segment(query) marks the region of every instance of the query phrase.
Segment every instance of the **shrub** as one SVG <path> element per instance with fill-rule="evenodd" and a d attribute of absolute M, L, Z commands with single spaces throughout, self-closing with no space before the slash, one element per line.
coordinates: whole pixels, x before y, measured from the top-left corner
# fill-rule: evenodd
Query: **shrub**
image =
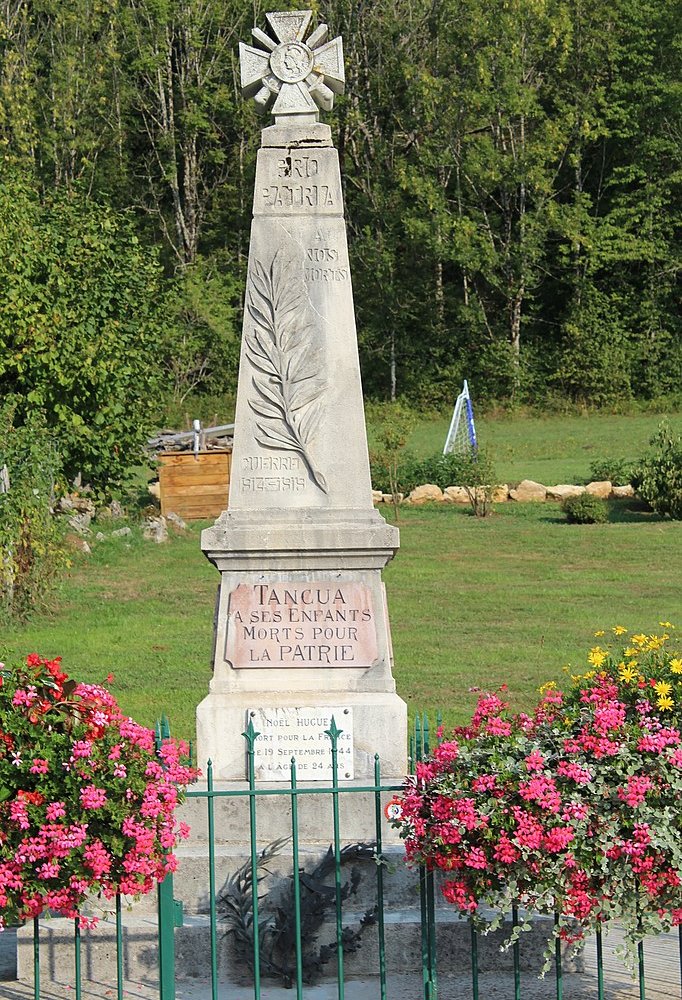
<path fill-rule="evenodd" d="M 568 522 L 574 524 L 597 524 L 606 522 L 608 518 L 608 509 L 604 500 L 587 493 L 576 496 L 568 497 L 563 501 L 563 508 Z"/>
<path fill-rule="evenodd" d="M 373 406 L 373 435 L 375 442 L 373 458 L 381 471 L 380 478 L 382 492 L 388 492 L 392 495 L 396 519 L 398 515 L 398 493 L 403 489 L 399 475 L 400 464 L 414 421 L 413 412 L 400 401 L 389 402 Z"/>
<path fill-rule="evenodd" d="M 116 894 L 143 895 L 175 868 L 174 845 L 188 830 L 174 821 L 174 809 L 180 800 L 182 787 L 197 775 L 181 759 L 188 747 L 170 740 L 157 744 L 153 732 L 125 717 L 107 687 L 75 683 L 61 668 L 60 657 L 49 661 L 31 653 L 23 664 L 0 668 L 0 904 L 0 926 L 37 916 L 46 909 L 74 918 L 89 895 L 100 892 L 108 900 Z M 93 921 L 80 916 L 81 925 L 91 925 Z"/>
<path fill-rule="evenodd" d="M 663 422 L 650 442 L 654 449 L 641 460 L 637 476 L 637 488 L 640 495 L 658 514 L 676 519 L 682 519 L 682 436 L 674 435 L 668 423 Z"/>
<path fill-rule="evenodd" d="M 498 926 L 513 903 L 537 913 L 558 914 L 557 934 L 573 939 L 611 919 L 619 919 L 630 942 L 682 923 L 682 816 L 678 807 L 682 781 L 682 652 L 669 644 L 671 634 L 631 634 L 618 625 L 611 631 L 626 638 L 624 646 L 597 645 L 588 651 L 585 668 L 572 677 L 565 695 L 552 682 L 541 689 L 542 698 L 531 715 L 510 713 L 500 693 L 481 695 L 470 726 L 458 729 L 418 766 L 404 793 L 401 830 L 409 860 L 446 872 L 442 895 L 459 910 L 485 926 Z M 476 910 L 482 903 L 501 912 L 491 923 Z"/>
<path fill-rule="evenodd" d="M 629 461 L 623 458 L 607 458 L 590 463 L 590 481 L 609 481 L 615 485 L 626 485 L 632 482 L 635 475 L 636 469 L 635 463 Z"/>
<path fill-rule="evenodd" d="M 403 453 L 399 460 L 397 468 L 397 479 L 399 490 L 406 493 L 425 483 L 432 483 L 443 489 L 453 485 L 484 485 L 483 480 L 494 483 L 495 475 L 491 460 L 484 451 L 478 451 L 475 455 L 437 454 L 424 459 L 419 459 L 408 453 Z M 372 464 L 372 483 L 376 489 L 382 489 L 388 477 L 385 465 L 379 460 L 380 456 L 376 452 Z"/>
<path fill-rule="evenodd" d="M 0 494 L 0 619 L 23 619 L 38 605 L 67 561 L 60 528 L 52 513 L 55 485 L 60 473 L 60 462 L 53 440 L 40 413 L 28 412 L 24 426 L 14 427 L 14 405 L 9 400 L 0 410 L 0 472 L 3 476 Z"/>

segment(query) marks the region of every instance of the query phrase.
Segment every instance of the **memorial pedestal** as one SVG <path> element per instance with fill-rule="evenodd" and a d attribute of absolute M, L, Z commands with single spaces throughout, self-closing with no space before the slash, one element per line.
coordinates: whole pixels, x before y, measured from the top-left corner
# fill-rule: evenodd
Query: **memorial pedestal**
<path fill-rule="evenodd" d="M 395 693 L 388 614 L 381 572 L 398 548 L 398 532 L 373 509 L 340 170 L 329 127 L 318 122 L 317 107 L 330 108 L 335 94 L 344 90 L 341 39 L 326 42 L 326 26 L 319 26 L 305 43 L 311 11 L 266 14 L 274 39 L 255 31 L 258 47 L 241 45 L 242 88 L 263 109 L 272 108 L 276 124 L 263 130 L 256 171 L 228 510 L 202 536 L 202 550 L 221 573 L 215 623 L 214 672 L 209 693 L 197 710 L 198 764 L 203 770 L 210 758 L 216 781 L 243 781 L 247 776 L 244 732 L 250 719 L 261 734 L 256 745 L 258 776 L 286 782 L 290 756 L 296 757 L 299 781 L 325 780 L 329 762 L 319 726 L 314 741 L 302 740 L 309 717 L 333 717 L 342 731 L 339 780 L 373 783 L 375 753 L 380 756 L 383 779 L 401 779 L 406 771 L 406 705 Z M 288 740 L 276 740 L 274 729 L 286 727 Z"/>

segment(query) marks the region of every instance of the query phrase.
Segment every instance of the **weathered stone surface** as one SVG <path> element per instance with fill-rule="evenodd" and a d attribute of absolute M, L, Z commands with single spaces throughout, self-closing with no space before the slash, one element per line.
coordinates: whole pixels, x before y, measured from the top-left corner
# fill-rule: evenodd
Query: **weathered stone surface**
<path fill-rule="evenodd" d="M 75 514 L 68 518 L 68 524 L 71 529 L 81 535 L 87 535 L 91 533 L 90 525 L 92 518 L 90 513 L 85 512 Z"/>
<path fill-rule="evenodd" d="M 181 516 L 176 513 L 171 511 L 165 515 L 166 522 L 174 529 L 179 532 L 184 532 L 188 529 L 186 523 Z"/>
<path fill-rule="evenodd" d="M 102 532 L 98 531 L 95 536 L 96 541 L 102 541 L 106 539 L 106 535 Z"/>
<path fill-rule="evenodd" d="M 91 554 L 91 547 L 85 539 L 77 535 L 69 534 L 66 537 L 66 541 L 71 548 L 86 554 Z"/>
<path fill-rule="evenodd" d="M 547 499 L 550 500 L 562 501 L 567 498 L 580 495 L 585 492 L 585 487 L 576 485 L 566 484 L 561 484 L 547 488 Z"/>
<path fill-rule="evenodd" d="M 466 504 L 470 503 L 470 499 L 466 489 L 460 486 L 448 486 L 443 493 L 443 500 L 446 502 L 458 504 Z"/>
<path fill-rule="evenodd" d="M 277 124 L 264 130 L 257 160 L 228 510 L 202 536 L 202 550 L 222 574 L 216 616 L 214 670 L 209 693 L 197 710 L 198 763 L 203 769 L 210 756 L 217 780 L 243 780 L 246 776 L 243 739 L 246 711 L 343 705 L 352 710 L 355 776 L 372 778 L 375 752 L 381 755 L 383 776 L 402 776 L 406 767 L 406 707 L 395 693 L 389 624 L 381 571 L 398 547 L 398 532 L 373 507 L 340 172 L 329 129 L 315 121 L 316 113 L 293 116 L 294 98 L 286 80 L 272 109 Z M 257 609 L 253 623 L 230 619 L 230 596 L 241 586 L 267 585 L 277 593 L 301 593 L 310 582 L 334 581 L 342 593 L 366 588 L 372 638 L 362 646 L 373 651 L 361 667 L 322 660 L 332 642 L 305 629 L 356 628 L 356 606 L 300 608 L 285 596 L 283 605 Z M 228 654 L 234 650 L 234 628 L 241 626 L 256 630 L 243 638 L 267 636 L 266 651 L 292 645 L 293 663 L 282 657 L 244 669 L 233 665 Z M 246 52 L 246 88 L 258 87 L 268 52 Z M 292 59 L 306 56 L 301 47 L 291 47 Z M 274 74 L 285 71 L 277 56 Z M 310 89 L 313 102 L 324 92 Z M 301 614 L 301 622 L 289 620 L 291 613 Z"/>
<path fill-rule="evenodd" d="M 160 499 L 160 484 L 158 480 L 148 483 L 148 491 L 151 495 L 157 499 Z"/>
<path fill-rule="evenodd" d="M 408 497 L 409 502 L 413 505 L 419 505 L 429 502 L 443 502 L 443 492 L 436 484 L 424 484 L 411 491 Z"/>
<path fill-rule="evenodd" d="M 507 502 L 509 499 L 509 489 L 508 484 L 500 484 L 493 489 L 492 496 L 491 498 L 493 503 L 498 503 Z"/>
<path fill-rule="evenodd" d="M 612 492 L 613 487 L 611 481 L 595 481 L 588 484 L 585 488 L 585 492 L 593 496 L 603 499 L 609 498 Z"/>
<path fill-rule="evenodd" d="M 383 502 L 383 495 L 382 491 L 378 490 L 372 490 L 372 500 L 374 504 L 381 503 Z"/>
<path fill-rule="evenodd" d="M 80 513 L 86 513 L 93 517 L 96 509 L 94 502 L 87 497 L 79 495 L 71 495 L 72 509 L 73 509 Z"/>
<path fill-rule="evenodd" d="M 531 480 L 523 480 L 517 488 L 509 491 L 509 495 L 513 501 L 524 502 L 542 501 L 546 500 L 547 494 L 547 488 L 541 484 Z"/>
<path fill-rule="evenodd" d="M 384 493 L 382 497 L 384 503 L 394 503 L 394 498 L 393 494 L 389 493 Z M 404 495 L 402 492 L 398 492 L 395 498 L 399 504 L 404 500 Z"/>
<path fill-rule="evenodd" d="M 147 521 L 143 529 L 143 538 L 153 541 L 158 544 L 168 541 L 168 532 L 165 518 L 161 516 L 157 518 L 152 518 Z"/>
<path fill-rule="evenodd" d="M 625 485 L 612 487 L 612 497 L 620 499 L 630 498 L 635 496 L 635 489 L 630 483 Z"/>

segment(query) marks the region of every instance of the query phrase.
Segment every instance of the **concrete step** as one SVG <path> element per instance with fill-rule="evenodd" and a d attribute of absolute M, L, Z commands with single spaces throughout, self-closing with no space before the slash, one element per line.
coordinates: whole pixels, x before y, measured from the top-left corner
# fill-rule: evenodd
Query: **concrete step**
<path fill-rule="evenodd" d="M 256 840 L 260 847 L 291 833 L 291 795 L 285 794 L 286 784 L 258 782 L 258 790 L 278 794 L 256 795 Z M 333 802 L 331 793 L 324 793 L 317 790 L 313 793 L 298 795 L 298 825 L 300 842 L 310 845 L 328 845 L 333 839 Z M 376 839 L 374 793 L 341 791 L 339 797 L 340 838 L 344 843 Z M 217 795 L 213 798 L 215 825 L 215 844 L 241 845 L 250 846 L 249 795 L 222 797 Z M 208 814 L 207 797 L 186 799 L 178 811 L 179 820 L 190 824 L 192 843 L 204 843 L 208 841 Z M 385 844 L 400 844 L 400 837 L 385 817 L 384 808 L 396 792 L 381 794 L 381 821 L 382 839 Z M 247 787 L 245 782 L 215 782 L 214 791 L 245 791 Z M 367 781 L 343 781 L 343 788 L 367 787 Z M 206 790 L 205 782 L 192 786 L 191 791 Z M 328 782 L 320 782 L 320 788 L 328 788 Z"/>
<path fill-rule="evenodd" d="M 158 949 L 157 923 L 154 918 L 125 913 L 123 919 L 123 968 L 125 979 L 153 982 L 157 975 Z M 388 911 L 385 916 L 386 964 L 391 974 L 409 974 L 421 968 L 421 930 L 418 909 Z M 46 982 L 68 982 L 74 973 L 73 921 L 57 918 L 41 921 L 40 936 L 41 979 Z M 176 929 L 176 968 L 181 976 L 188 979 L 207 977 L 210 972 L 210 925 L 208 915 L 190 915 L 185 918 L 184 926 Z M 442 909 L 437 914 L 438 968 L 441 975 L 461 975 L 470 973 L 470 926 L 451 909 Z M 84 931 L 81 936 L 81 964 L 84 981 L 116 980 L 116 939 L 114 920 L 102 922 L 93 930 Z M 228 923 L 220 922 L 217 928 L 217 952 L 219 976 L 229 981 L 246 984 L 244 957 L 238 953 Z M 351 977 L 373 976 L 379 969 L 378 928 L 374 925 L 365 930 L 359 950 L 344 957 L 345 974 Z M 551 926 L 550 918 L 537 918 L 531 931 L 522 934 L 521 963 L 524 971 L 538 975 L 542 965 L 542 954 Z M 512 969 L 512 952 L 499 950 L 506 932 L 502 930 L 479 939 L 478 962 L 481 972 Z M 31 923 L 17 932 L 17 979 L 28 982 L 33 977 L 33 927 Z M 316 934 L 316 945 L 335 945 L 336 927 L 328 920 Z M 344 914 L 344 926 L 358 927 L 363 911 L 349 911 Z M 335 978 L 335 960 L 326 966 L 328 976 Z M 566 971 L 578 969 L 578 965 L 566 963 Z"/>
<path fill-rule="evenodd" d="M 479 976 L 479 996 L 484 1000 L 514 1000 L 513 974 L 496 972 Z M 425 995 L 421 975 L 413 973 L 405 976 L 388 975 L 387 996 L 392 1000 L 418 1000 Z M 586 975 L 573 975 L 564 978 L 562 1000 L 596 1000 L 596 978 Z M 438 1000 L 472 1000 L 471 978 L 467 976 L 440 977 L 438 981 Z M 345 979 L 345 1000 L 381 1000 L 379 978 Z M 551 975 L 542 980 L 526 975 L 522 979 L 522 1000 L 556 1000 L 556 986 Z M 212 1000 L 213 994 L 210 979 L 177 980 L 175 990 L 176 1000 Z M 129 981 L 124 982 L 123 997 L 127 1000 L 159 1000 L 159 988 L 157 982 Z M 117 994 L 114 980 L 84 983 L 81 995 L 83 1000 L 111 1000 Z M 40 1000 L 62 1000 L 73 995 L 73 978 L 59 984 L 41 983 Z M 3 983 L 0 995 L 5 1000 L 34 1000 L 33 985 L 29 983 Z M 304 987 L 305 1000 L 338 1000 L 338 987 L 332 982 Z M 219 979 L 217 992 L 221 1000 L 248 1000 L 253 990 L 245 991 L 244 987 Z M 261 1000 L 291 1000 L 296 994 L 290 989 L 266 982 L 261 987 Z M 618 1000 L 640 1000 L 636 985 L 630 983 L 630 988 L 621 988 L 617 994 Z M 647 1000 L 672 1000 L 669 992 L 647 993 Z M 616 995 L 607 991 L 607 997 L 615 999 Z"/>
<path fill-rule="evenodd" d="M 209 866 L 207 844 L 186 843 L 179 846 L 175 853 L 178 859 L 178 868 L 174 875 L 174 897 L 182 902 L 186 913 L 207 913 L 209 909 Z M 384 903 L 387 908 L 403 907 L 419 903 L 419 885 L 417 873 L 406 868 L 403 847 L 389 846 L 382 851 L 386 863 L 382 866 L 384 886 Z M 349 882 L 353 868 L 361 875 L 357 893 L 351 898 L 354 909 L 371 908 L 377 903 L 377 864 L 370 860 L 366 860 L 342 865 L 342 882 Z M 214 852 L 216 893 L 219 897 L 233 874 L 245 863 L 250 861 L 250 850 L 217 845 Z M 291 846 L 289 842 L 282 845 L 281 852 L 269 861 L 267 867 L 271 874 L 262 885 L 261 892 L 279 892 L 289 884 L 293 872 Z M 307 872 L 312 872 L 326 854 L 326 848 L 299 848 L 299 865 Z M 133 904 L 138 914 L 156 913 L 156 893 L 152 893 Z M 333 876 L 326 879 L 326 884 L 333 885 Z"/>

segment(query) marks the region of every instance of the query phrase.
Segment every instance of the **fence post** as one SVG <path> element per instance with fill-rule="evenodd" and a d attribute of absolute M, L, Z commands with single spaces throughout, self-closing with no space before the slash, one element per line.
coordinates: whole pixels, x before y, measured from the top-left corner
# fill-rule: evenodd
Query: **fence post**
<path fill-rule="evenodd" d="M 174 884 L 173 875 L 169 872 L 161 883 L 160 881 L 157 886 L 158 926 L 159 971 L 159 1000 L 175 1000 L 175 926 L 182 926 L 182 904 L 174 901 Z M 156 740 L 157 750 L 161 748 L 162 742 L 170 737 L 170 728 L 167 716 L 163 715 L 156 725 Z"/>
<path fill-rule="evenodd" d="M 160 988 L 159 994 L 160 1000 L 175 1000 L 175 943 L 174 939 L 175 919 L 175 906 L 173 896 L 173 876 L 169 873 L 163 881 L 157 885 L 158 911 L 159 982 Z"/>

